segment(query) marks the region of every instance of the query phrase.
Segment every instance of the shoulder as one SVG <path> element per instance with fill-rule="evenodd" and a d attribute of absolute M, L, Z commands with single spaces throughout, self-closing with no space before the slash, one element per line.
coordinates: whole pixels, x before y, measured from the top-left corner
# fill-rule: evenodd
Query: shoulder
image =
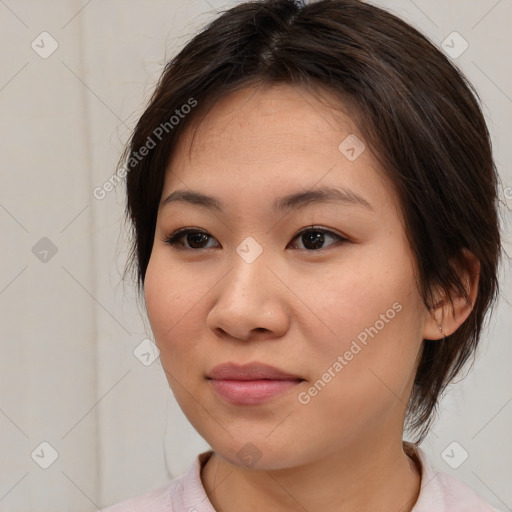
<path fill-rule="evenodd" d="M 183 475 L 173 480 L 167 484 L 141 495 L 121 502 L 103 509 L 104 512 L 215 512 L 211 504 L 206 495 L 200 476 L 201 469 L 212 453 L 212 450 L 202 453 L 197 456 Z"/>
<path fill-rule="evenodd" d="M 421 464 L 422 472 L 421 490 L 417 501 L 411 512 L 499 512 L 485 501 L 475 492 L 459 480 L 452 476 L 435 470 L 431 466 L 424 451 L 416 447 L 416 454 Z"/>

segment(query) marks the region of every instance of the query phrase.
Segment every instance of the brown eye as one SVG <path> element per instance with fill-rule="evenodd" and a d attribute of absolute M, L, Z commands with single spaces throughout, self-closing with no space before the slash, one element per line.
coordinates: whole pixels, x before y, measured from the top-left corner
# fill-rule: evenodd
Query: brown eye
<path fill-rule="evenodd" d="M 348 242 L 347 239 L 339 235 L 328 230 L 317 228 L 309 228 L 302 231 L 294 238 L 294 240 L 298 239 L 302 245 L 302 247 L 295 247 L 295 248 L 307 250 L 314 250 L 323 249 L 336 242 Z M 323 245 L 331 239 L 335 241 L 326 245 Z"/>
<path fill-rule="evenodd" d="M 182 249 L 198 250 L 213 247 L 207 245 L 209 240 L 214 240 L 213 237 L 205 232 L 191 229 L 183 229 L 174 233 L 163 241 L 174 247 Z"/>
<path fill-rule="evenodd" d="M 292 244 L 292 248 L 310 251 L 314 251 L 327 248 L 337 242 L 347 243 L 349 240 L 331 231 L 321 228 L 316 228 L 312 227 L 303 230 L 295 236 L 294 240 L 298 240 L 298 243 Z M 192 250 L 200 250 L 220 246 L 215 244 L 215 240 L 211 235 L 206 232 L 188 228 L 179 230 L 163 240 L 166 243 L 177 249 Z"/>

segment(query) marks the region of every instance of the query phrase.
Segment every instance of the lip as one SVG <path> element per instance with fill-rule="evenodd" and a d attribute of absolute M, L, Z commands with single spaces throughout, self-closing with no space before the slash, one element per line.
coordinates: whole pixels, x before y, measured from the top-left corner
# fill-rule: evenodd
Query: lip
<path fill-rule="evenodd" d="M 280 380 L 303 380 L 300 376 L 286 372 L 275 367 L 261 363 L 255 362 L 241 365 L 231 362 L 216 365 L 207 376 L 209 379 L 224 380 L 259 380 L 263 379 Z"/>
<path fill-rule="evenodd" d="M 220 397 L 235 405 L 253 405 L 262 403 L 301 383 L 304 379 L 296 375 L 263 363 L 252 363 L 241 365 L 230 362 L 215 366 L 207 376 L 212 387 Z"/>

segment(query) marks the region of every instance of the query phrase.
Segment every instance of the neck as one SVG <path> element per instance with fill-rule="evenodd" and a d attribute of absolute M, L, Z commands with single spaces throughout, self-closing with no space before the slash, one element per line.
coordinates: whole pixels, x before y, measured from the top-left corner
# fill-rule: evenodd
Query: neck
<path fill-rule="evenodd" d="M 232 464 L 213 453 L 203 468 L 201 478 L 206 491 L 214 508 L 220 512 L 247 512 L 260 509 L 280 512 L 302 510 L 335 510 L 339 512 L 391 510 L 399 512 L 409 512 L 416 501 L 420 490 L 421 475 L 417 465 L 404 452 L 401 439 L 395 443 L 376 442 L 374 447 L 367 443 L 331 452 L 326 456 L 299 466 L 282 469 L 258 470 L 241 468 Z"/>

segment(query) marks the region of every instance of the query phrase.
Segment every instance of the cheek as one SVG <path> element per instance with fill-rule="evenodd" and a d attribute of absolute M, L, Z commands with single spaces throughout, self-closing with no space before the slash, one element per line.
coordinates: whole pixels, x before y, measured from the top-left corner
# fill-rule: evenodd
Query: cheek
<path fill-rule="evenodd" d="M 305 415 L 302 419 L 310 430 L 323 430 L 328 437 L 339 438 L 340 433 L 350 435 L 368 428 L 383 429 L 389 420 L 397 428 L 401 428 L 401 419 L 409 399 L 411 380 L 414 374 L 416 360 L 421 342 L 413 329 L 415 314 L 409 304 L 404 304 L 391 320 L 392 313 L 387 318 L 389 323 L 382 324 L 374 319 L 365 323 L 351 326 L 352 336 L 342 334 L 335 338 L 331 338 L 324 346 L 322 351 L 312 351 L 308 358 L 310 371 L 308 386 L 298 398 Z M 350 317 L 346 316 L 347 323 Z"/>
<path fill-rule="evenodd" d="M 413 270 L 409 259 L 397 257 L 392 260 L 386 257 L 386 262 L 394 261 L 391 265 L 382 263 L 384 259 L 376 259 L 369 250 L 366 257 L 362 257 L 352 263 L 347 262 L 343 273 L 325 274 L 320 287 L 309 288 L 308 297 L 312 301 L 317 298 L 315 311 L 327 328 L 322 328 L 322 340 L 311 331 L 308 337 L 310 341 L 308 351 L 313 356 L 307 359 L 311 362 L 313 383 L 320 378 L 319 387 L 328 381 L 329 392 L 324 394 L 326 399 L 358 401 L 364 396 L 373 404 L 378 397 L 385 401 L 385 394 L 392 398 L 395 393 L 400 396 L 406 392 L 421 344 L 421 300 L 415 284 Z"/>
<path fill-rule="evenodd" d="M 147 313 L 156 344 L 160 352 L 160 359 L 165 376 L 176 399 L 184 411 L 189 411 L 191 406 L 190 395 L 194 396 L 198 394 L 197 387 L 200 383 L 197 378 L 197 372 L 201 365 L 201 329 L 204 324 L 201 298 L 207 293 L 199 285 L 199 280 L 187 278 L 185 273 L 170 267 L 167 260 L 157 253 L 152 255 L 147 269 L 144 289 Z"/>
<path fill-rule="evenodd" d="M 415 287 L 412 274 L 404 263 L 399 270 L 394 271 L 380 261 L 376 260 L 370 248 L 366 253 L 360 252 L 357 258 L 344 260 L 341 271 L 339 266 L 324 274 L 313 283 L 305 279 L 302 286 L 306 301 L 327 329 L 322 329 L 326 334 L 330 332 L 337 340 L 350 340 L 369 329 L 374 332 L 375 325 L 379 332 L 389 331 L 389 325 L 400 323 L 404 320 L 403 308 L 409 303 Z"/>
<path fill-rule="evenodd" d="M 200 280 L 191 280 L 184 278 L 185 274 L 170 267 L 163 257 L 157 253 L 151 256 L 146 273 L 144 290 L 147 313 L 156 342 L 164 361 L 171 352 L 177 358 L 185 351 L 193 349 L 199 337 L 195 335 L 202 324 L 200 319 L 201 313 L 201 299 L 205 293 L 200 284 Z"/>

